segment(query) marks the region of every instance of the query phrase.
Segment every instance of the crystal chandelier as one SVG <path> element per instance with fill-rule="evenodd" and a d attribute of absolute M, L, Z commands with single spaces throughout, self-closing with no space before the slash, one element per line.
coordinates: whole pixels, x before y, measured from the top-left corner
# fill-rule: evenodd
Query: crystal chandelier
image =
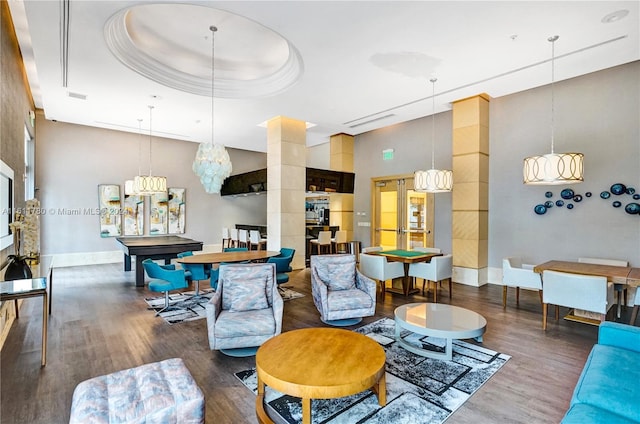
<path fill-rule="evenodd" d="M 552 53 L 551 64 L 552 71 L 551 94 L 551 153 L 537 156 L 525 157 L 523 170 L 524 184 L 535 185 L 553 185 L 578 183 L 584 181 L 583 174 L 583 167 L 584 155 L 581 153 L 554 153 L 554 52 L 555 42 L 560 38 L 556 35 L 548 38 L 552 45 Z"/>
<path fill-rule="evenodd" d="M 211 110 L 212 114 L 211 141 L 200 143 L 192 168 L 196 175 L 200 177 L 201 182 L 204 188 L 207 193 L 220 193 L 221 187 L 225 179 L 231 174 L 232 168 L 232 164 L 227 151 L 223 145 L 214 143 L 214 91 L 215 69 L 215 50 L 214 35 L 217 30 L 216 26 L 211 26 L 210 29 L 212 33 L 211 37 L 212 43 L 211 66 Z"/>
<path fill-rule="evenodd" d="M 152 114 L 153 106 L 149 105 L 149 175 L 139 175 L 134 178 L 133 190 L 139 195 L 146 196 L 154 194 L 163 193 L 167 191 L 167 184 L 166 177 L 157 176 L 153 176 L 152 171 Z M 126 193 L 126 186 L 125 191 Z"/>
<path fill-rule="evenodd" d="M 435 87 L 436 77 L 429 80 L 433 86 L 432 103 L 432 141 L 431 164 L 431 169 L 425 171 L 419 170 L 414 173 L 414 190 L 420 192 L 428 192 L 432 193 L 445 192 L 450 192 L 452 189 L 453 179 L 451 170 L 445 170 L 435 169 Z"/>

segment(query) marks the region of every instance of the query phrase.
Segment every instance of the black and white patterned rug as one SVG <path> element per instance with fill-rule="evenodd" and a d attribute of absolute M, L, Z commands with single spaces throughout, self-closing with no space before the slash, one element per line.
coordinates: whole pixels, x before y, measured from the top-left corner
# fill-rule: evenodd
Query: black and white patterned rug
<path fill-rule="evenodd" d="M 348 424 L 361 423 L 375 424 L 400 423 L 442 423 L 510 359 L 509 355 L 502 354 L 471 343 L 453 340 L 453 361 L 446 361 L 422 357 L 400 347 L 395 341 L 395 324 L 393 319 L 385 318 L 354 330 L 372 338 L 382 345 L 386 353 L 386 377 L 387 405 L 379 407 L 376 395 L 371 390 L 340 399 L 312 400 L 312 423 Z M 272 417 L 276 422 L 289 423 L 301 423 L 302 411 L 300 399 L 274 391 L 267 386 L 265 401 L 277 415 Z M 444 339 L 419 336 L 411 336 L 409 332 L 403 332 L 403 337 L 417 346 L 427 349 L 442 351 L 444 347 Z M 249 369 L 235 374 L 253 393 L 257 395 L 257 382 L 255 369 Z"/>
<path fill-rule="evenodd" d="M 200 297 L 194 297 L 194 291 L 180 293 L 170 294 L 169 299 L 169 308 L 159 314 L 167 323 L 172 324 L 205 318 L 206 314 L 206 306 L 215 291 L 211 289 L 200 290 Z M 164 308 L 165 300 L 163 295 L 158 297 L 146 298 L 145 300 L 149 307 L 156 312 Z M 279 291 L 284 301 L 295 299 L 301 297 L 305 295 L 285 287 L 278 287 Z"/>

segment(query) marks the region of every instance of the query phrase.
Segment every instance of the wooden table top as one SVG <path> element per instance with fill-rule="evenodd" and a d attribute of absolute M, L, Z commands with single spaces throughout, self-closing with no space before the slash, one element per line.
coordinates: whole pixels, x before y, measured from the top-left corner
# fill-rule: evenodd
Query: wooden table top
<path fill-rule="evenodd" d="M 385 372 L 385 352 L 379 344 L 367 336 L 349 330 L 329 328 L 306 328 L 283 333 L 262 344 L 256 354 L 256 368 L 260 379 L 268 386 L 283 393 L 302 398 L 323 399 L 341 397 L 361 392 L 374 386 Z"/>
<path fill-rule="evenodd" d="M 280 251 L 253 250 L 255 251 L 244 251 L 222 252 L 198 254 L 181 258 L 178 258 L 177 262 L 188 264 L 211 264 L 225 262 L 236 262 L 260 260 L 279 255 Z"/>
<path fill-rule="evenodd" d="M 640 285 L 640 268 L 623 267 L 607 265 L 593 264 L 577 262 L 552 260 L 535 266 L 533 270 L 537 273 L 541 273 L 545 270 L 548 270 L 585 275 L 591 275 L 607 277 L 609 281 L 621 284 L 627 284 L 632 286 L 636 286 Z"/>
<path fill-rule="evenodd" d="M 388 260 L 393 261 L 406 263 L 429 262 L 433 256 L 442 256 L 442 253 L 433 253 L 408 250 L 393 250 L 391 251 L 379 251 L 367 252 L 367 254 L 373 254 L 383 256 L 385 256 Z"/>

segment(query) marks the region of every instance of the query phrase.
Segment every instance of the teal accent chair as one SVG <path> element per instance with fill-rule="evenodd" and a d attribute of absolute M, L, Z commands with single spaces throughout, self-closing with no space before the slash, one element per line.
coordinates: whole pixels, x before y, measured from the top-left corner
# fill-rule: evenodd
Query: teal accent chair
<path fill-rule="evenodd" d="M 271 257 L 267 260 L 267 263 L 274 263 L 276 266 L 276 281 L 279 286 L 289 281 L 289 277 L 288 273 L 292 271 L 291 264 L 293 257 L 295 253 L 295 249 L 287 248 L 281 248 L 279 256 Z"/>
<path fill-rule="evenodd" d="M 182 269 L 175 269 L 175 265 L 168 265 L 162 266 L 154 262 L 150 259 L 145 259 L 142 263 L 145 271 L 151 280 L 148 285 L 150 291 L 157 292 L 163 292 L 165 295 L 165 303 L 162 310 L 156 312 L 156 316 L 162 312 L 169 309 L 169 291 L 183 289 L 188 287 L 188 283 L 185 277 L 185 271 Z"/>
<path fill-rule="evenodd" d="M 209 264 L 184 264 L 180 264 L 184 270 L 187 276 L 187 280 L 195 281 L 195 297 L 199 296 L 199 282 L 202 280 L 206 280 L 210 279 L 210 277 L 212 266 Z M 193 252 L 189 251 L 177 253 L 177 258 L 183 258 L 189 256 L 193 256 Z"/>

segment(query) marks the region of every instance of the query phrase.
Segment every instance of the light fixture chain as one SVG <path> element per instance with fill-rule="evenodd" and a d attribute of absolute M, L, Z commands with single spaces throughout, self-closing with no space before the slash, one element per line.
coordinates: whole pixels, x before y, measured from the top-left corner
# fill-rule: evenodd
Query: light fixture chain
<path fill-rule="evenodd" d="M 139 128 L 138 139 L 139 150 L 138 159 L 138 174 L 136 175 L 141 175 L 141 165 L 142 145 L 141 147 L 142 142 L 141 141 L 143 137 L 142 134 L 141 124 L 142 120 L 141 118 L 138 118 L 138 124 Z"/>

